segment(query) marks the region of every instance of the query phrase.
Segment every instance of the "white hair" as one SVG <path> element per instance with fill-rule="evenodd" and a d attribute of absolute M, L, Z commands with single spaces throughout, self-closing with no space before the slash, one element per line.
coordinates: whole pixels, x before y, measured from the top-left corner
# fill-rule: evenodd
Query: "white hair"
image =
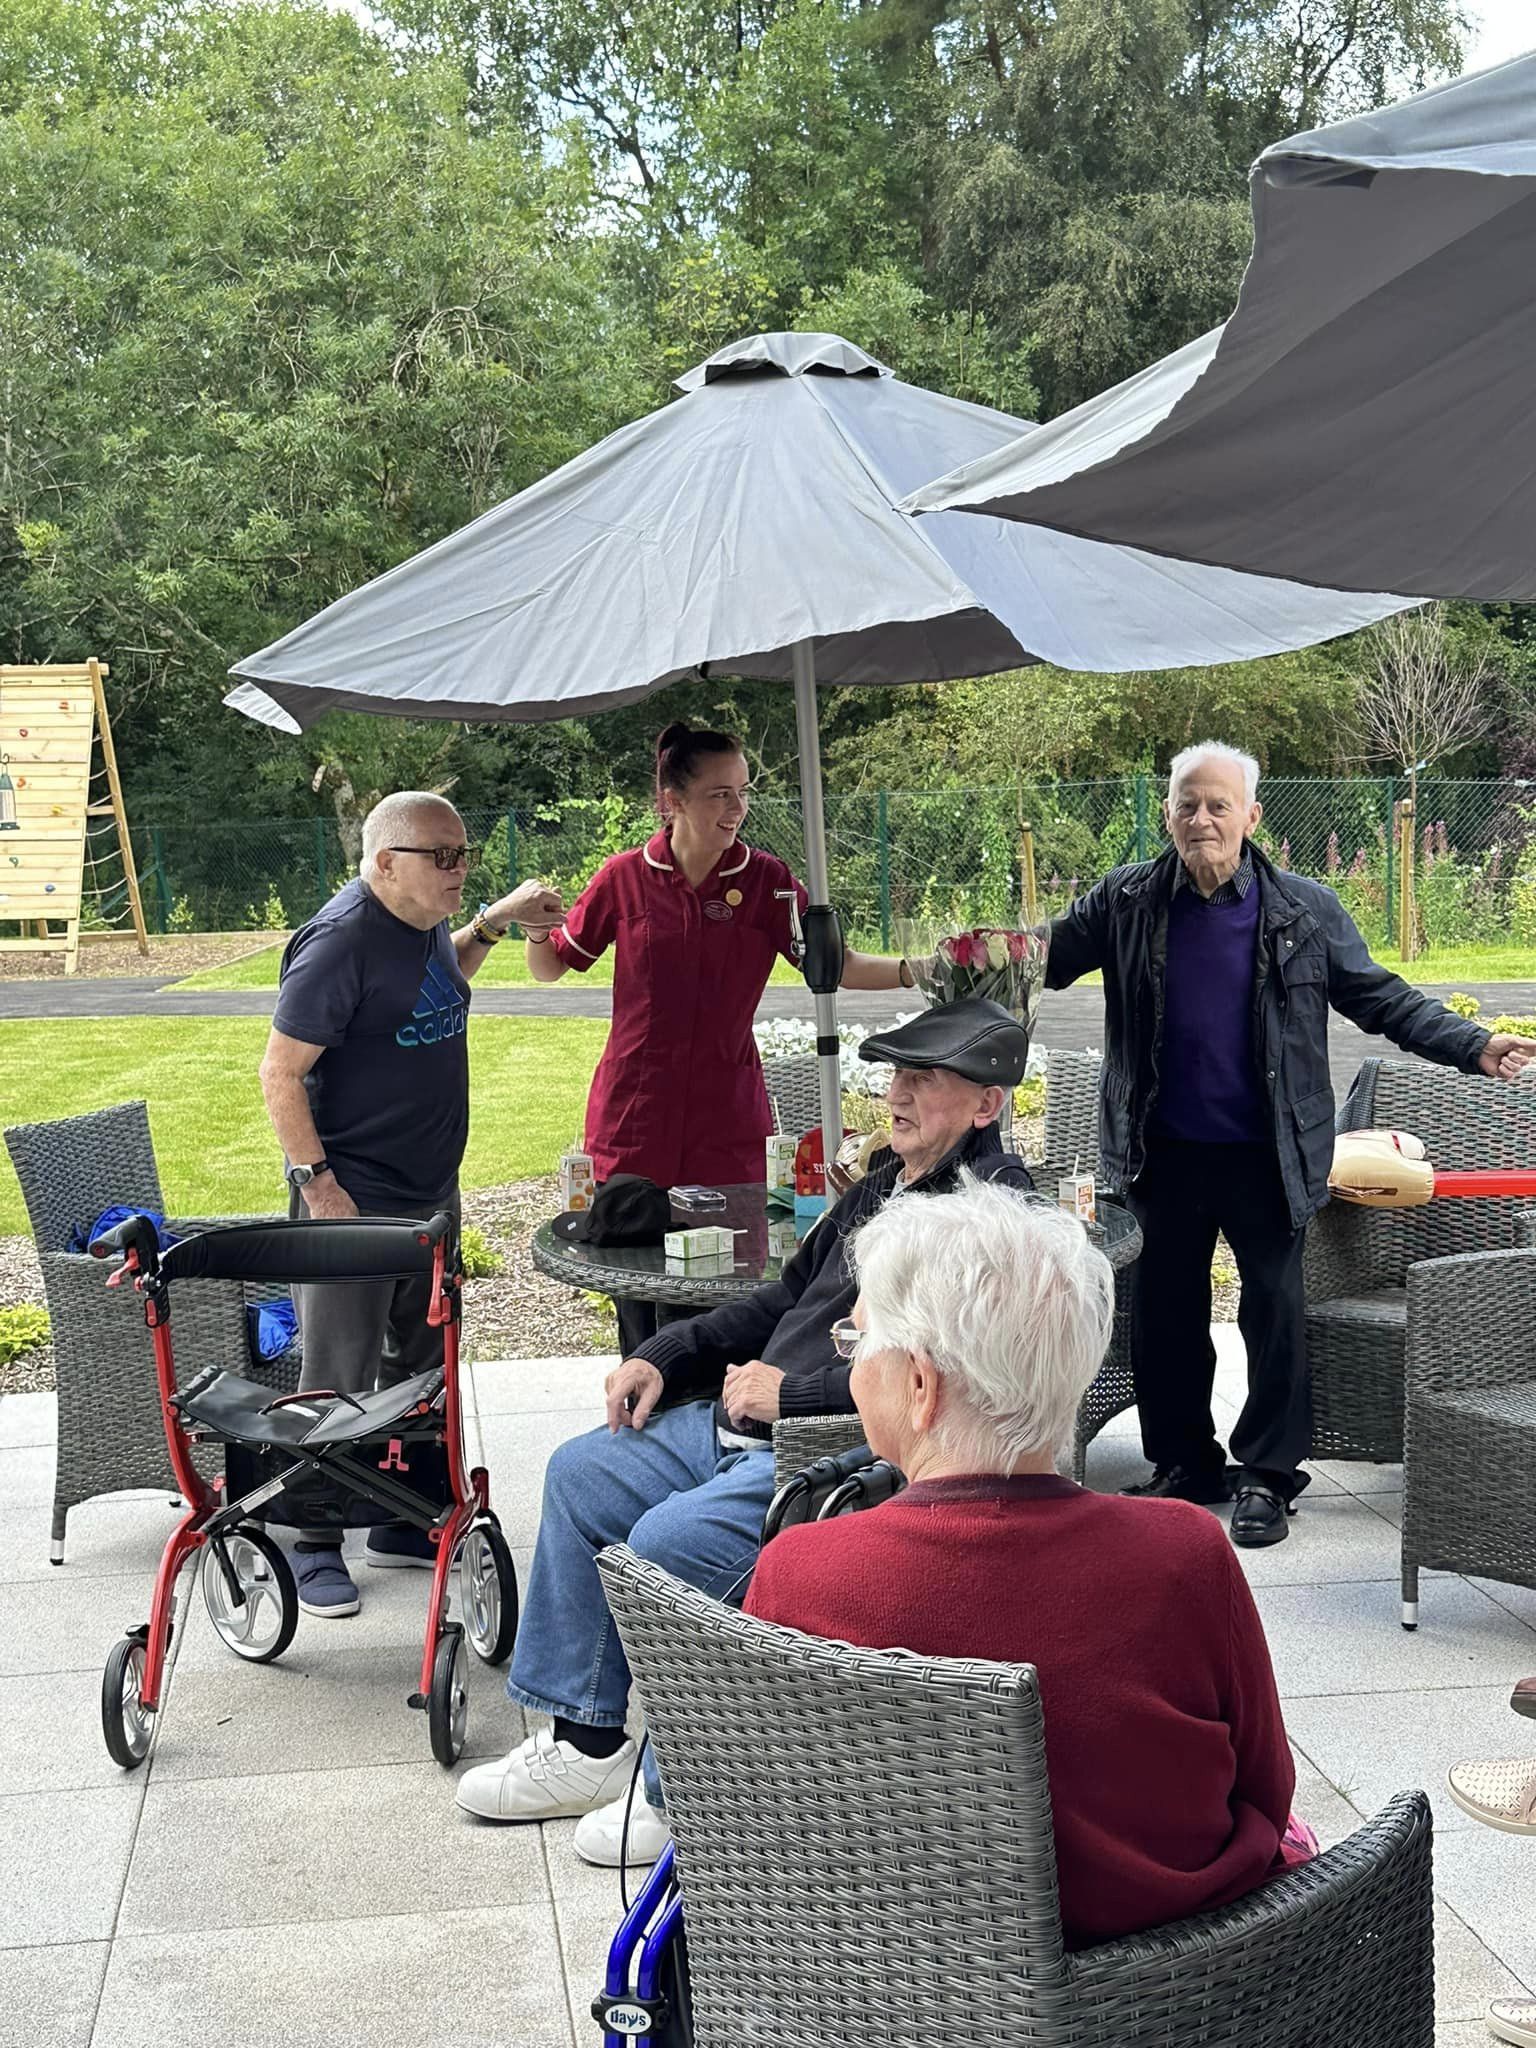
<path fill-rule="evenodd" d="M 1255 802 L 1260 772 L 1259 764 L 1254 757 L 1223 742 L 1207 741 L 1183 749 L 1172 760 L 1169 771 L 1168 794 L 1170 801 L 1174 798 L 1178 784 L 1185 773 L 1203 760 L 1214 759 L 1237 768 L 1241 773 L 1245 804 L 1250 806 Z"/>
<path fill-rule="evenodd" d="M 1114 1310 L 1114 1278 L 1109 1264 L 1076 1218 L 1054 1205 L 964 1173 L 956 1193 L 894 1198 L 854 1236 L 852 1251 L 865 1313 L 861 1352 L 899 1351 L 929 1358 L 943 1380 L 946 1398 L 935 1435 L 949 1454 L 974 1459 L 976 1469 L 1011 1473 L 1026 1455 L 1056 1451 L 1068 1436 L 1077 1407 L 1107 1352 Z"/>
<path fill-rule="evenodd" d="M 445 810 L 457 818 L 458 812 L 447 798 L 430 792 L 404 791 L 385 796 L 368 814 L 363 824 L 361 869 L 365 876 L 374 870 L 379 850 L 409 840 L 422 813 L 428 810 Z"/>

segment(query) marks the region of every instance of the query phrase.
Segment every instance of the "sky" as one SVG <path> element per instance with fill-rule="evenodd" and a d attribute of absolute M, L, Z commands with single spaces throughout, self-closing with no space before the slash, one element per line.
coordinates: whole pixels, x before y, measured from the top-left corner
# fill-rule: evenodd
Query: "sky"
<path fill-rule="evenodd" d="M 1464 66 L 1466 72 L 1482 70 L 1536 48 L 1536 0 L 1466 0 L 1466 12 L 1473 25 Z"/>

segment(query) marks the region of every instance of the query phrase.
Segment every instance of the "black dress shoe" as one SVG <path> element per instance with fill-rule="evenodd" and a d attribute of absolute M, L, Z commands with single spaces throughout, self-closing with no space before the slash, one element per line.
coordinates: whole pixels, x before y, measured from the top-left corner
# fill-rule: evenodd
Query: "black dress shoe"
<path fill-rule="evenodd" d="M 1296 1512 L 1294 1506 L 1280 1493 L 1268 1486 L 1245 1480 L 1240 1485 L 1231 1522 L 1231 1539 L 1238 1547 L 1264 1547 L 1285 1540 L 1288 1534 L 1288 1517 Z"/>
<path fill-rule="evenodd" d="M 1221 1505 L 1233 1498 L 1232 1486 L 1223 1467 L 1193 1474 L 1181 1466 L 1158 1467 L 1150 1479 L 1121 1489 L 1125 1498 L 1178 1499 L 1200 1505 Z"/>

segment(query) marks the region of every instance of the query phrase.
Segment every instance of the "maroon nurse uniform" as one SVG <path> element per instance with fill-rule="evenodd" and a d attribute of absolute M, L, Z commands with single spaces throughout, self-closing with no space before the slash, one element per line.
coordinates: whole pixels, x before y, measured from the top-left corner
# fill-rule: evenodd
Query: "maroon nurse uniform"
<path fill-rule="evenodd" d="M 663 829 L 645 845 L 607 859 L 550 939 L 563 963 L 580 972 L 614 945 L 613 1027 L 587 1101 L 586 1142 L 598 1181 L 618 1172 L 642 1174 L 664 1187 L 695 1182 L 716 1185 L 761 1181 L 764 1171 L 764 1139 L 774 1126 L 751 1027 L 776 955 L 792 961 L 790 903 L 776 892 L 793 890 L 803 911 L 807 894 L 781 860 L 737 841 L 697 889 L 673 865 L 669 835 Z"/>

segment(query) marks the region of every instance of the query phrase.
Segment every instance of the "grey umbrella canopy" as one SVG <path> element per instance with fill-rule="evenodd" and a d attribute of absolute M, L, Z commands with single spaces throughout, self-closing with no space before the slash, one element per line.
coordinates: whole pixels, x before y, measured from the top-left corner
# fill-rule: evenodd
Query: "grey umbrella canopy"
<path fill-rule="evenodd" d="M 1530 327 L 1536 260 L 1536 53 L 1372 113 L 1274 144 L 1259 157 L 1251 178 L 1256 240 L 1236 310 L 1224 326 L 1038 431 L 953 470 L 908 499 L 910 510 L 968 509 L 1202 562 L 1323 585 L 1486 600 L 1536 598 L 1536 356 Z"/>
<path fill-rule="evenodd" d="M 1238 660 L 1328 639 L 1401 607 L 1396 596 L 1329 593 L 1179 562 L 1032 527 L 955 515 L 915 521 L 895 508 L 901 496 L 944 468 L 979 458 L 1031 431 L 1026 421 L 909 386 L 838 336 L 770 333 L 733 344 L 678 381 L 682 395 L 236 665 L 232 707 L 295 732 L 333 709 L 459 720 L 548 720 L 611 709 L 708 670 L 794 681 L 811 902 L 828 902 L 815 684 L 894 684 L 989 674 L 1043 660 L 1101 672 Z M 816 993 L 826 1123 L 839 1119 L 835 1008 L 829 991 Z"/>

